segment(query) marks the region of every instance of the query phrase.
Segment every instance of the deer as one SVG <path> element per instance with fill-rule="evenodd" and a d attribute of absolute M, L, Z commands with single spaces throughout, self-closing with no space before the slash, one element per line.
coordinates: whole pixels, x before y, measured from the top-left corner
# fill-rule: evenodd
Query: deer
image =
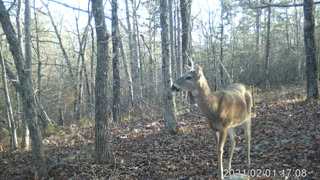
<path fill-rule="evenodd" d="M 185 65 L 186 74 L 174 81 L 171 90 L 174 91 L 185 91 L 190 92 L 194 96 L 195 102 L 204 116 L 207 123 L 214 133 L 214 136 L 217 143 L 218 161 L 218 179 L 224 179 L 223 159 L 224 147 L 228 134 L 231 140 L 231 145 L 228 158 L 228 171 L 230 174 L 232 159 L 236 143 L 235 137 L 236 137 L 234 127 L 242 126 L 245 132 L 245 137 L 247 153 L 247 168 L 250 169 L 250 151 L 251 129 L 251 110 L 253 102 L 252 95 L 248 87 L 240 83 L 236 83 L 229 85 L 226 89 L 218 91 L 212 92 L 205 77 L 201 66 L 197 64 L 195 65 L 191 58 L 188 56 L 191 66 Z"/>

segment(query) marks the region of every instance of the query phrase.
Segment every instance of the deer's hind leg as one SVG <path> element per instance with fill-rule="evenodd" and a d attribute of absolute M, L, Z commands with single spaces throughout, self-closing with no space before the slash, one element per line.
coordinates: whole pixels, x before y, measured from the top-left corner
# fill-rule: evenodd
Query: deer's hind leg
<path fill-rule="evenodd" d="M 231 142 L 230 151 L 229 149 L 228 165 L 228 172 L 232 172 L 229 170 L 231 170 L 231 166 L 232 160 L 233 155 L 236 143 L 235 136 L 236 136 L 234 128 L 229 128 L 228 132 Z"/>
<path fill-rule="evenodd" d="M 250 151 L 251 147 L 250 143 L 251 139 L 251 118 L 250 115 L 243 125 L 243 128 L 245 132 L 246 147 L 247 151 L 247 167 L 249 171 L 250 167 L 250 162 L 251 164 L 250 160 L 251 162 L 250 157 Z"/>

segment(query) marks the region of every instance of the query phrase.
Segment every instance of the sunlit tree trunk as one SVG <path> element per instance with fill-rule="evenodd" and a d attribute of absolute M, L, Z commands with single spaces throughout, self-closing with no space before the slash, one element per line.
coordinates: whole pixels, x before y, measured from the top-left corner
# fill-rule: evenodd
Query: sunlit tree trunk
<path fill-rule="evenodd" d="M 110 58 L 107 53 L 108 53 L 108 47 L 109 35 L 106 29 L 105 17 L 103 5 L 103 0 L 92 0 L 92 9 L 95 21 L 96 27 L 97 53 L 96 78 L 95 76 L 95 130 L 95 162 L 98 164 L 106 164 L 112 162 L 111 145 L 109 141 L 109 125 L 108 127 L 109 112 L 105 109 L 108 105 L 107 95 L 108 89 L 107 85 L 108 73 L 108 63 Z"/>
<path fill-rule="evenodd" d="M 170 134 L 176 134 L 178 129 L 178 124 L 176 118 L 176 110 L 174 97 L 171 90 L 170 91 L 170 87 L 172 83 L 171 61 L 170 54 L 170 48 L 168 22 L 168 1 L 166 0 L 161 0 L 160 3 L 160 20 L 162 31 L 161 29 L 162 59 L 162 66 L 163 84 L 164 88 L 163 89 L 164 110 L 163 112 L 166 132 Z"/>

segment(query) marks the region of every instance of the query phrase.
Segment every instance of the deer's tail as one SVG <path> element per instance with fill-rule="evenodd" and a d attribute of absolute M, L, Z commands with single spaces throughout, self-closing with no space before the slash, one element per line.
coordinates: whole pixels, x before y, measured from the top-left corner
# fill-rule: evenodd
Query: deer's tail
<path fill-rule="evenodd" d="M 256 113 L 255 102 L 254 93 L 255 89 L 254 91 L 254 86 L 246 86 L 245 99 L 247 106 L 247 113 L 250 114 L 252 113 L 253 115 L 254 118 Z"/>

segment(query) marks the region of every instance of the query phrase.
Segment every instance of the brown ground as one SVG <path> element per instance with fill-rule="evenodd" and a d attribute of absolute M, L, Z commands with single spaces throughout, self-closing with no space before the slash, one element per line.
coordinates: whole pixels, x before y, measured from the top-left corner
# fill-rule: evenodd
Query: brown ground
<path fill-rule="evenodd" d="M 195 111 L 179 116 L 179 121 L 181 128 L 181 132 L 175 136 L 169 137 L 162 134 L 163 126 L 162 120 L 154 123 L 149 119 L 139 119 L 121 122 L 112 128 L 113 153 L 115 158 L 113 165 L 100 166 L 93 163 L 94 131 L 93 127 L 59 127 L 57 135 L 48 137 L 44 140 L 49 167 L 49 178 L 54 179 L 163 179 L 217 179 L 214 173 L 217 163 L 217 159 L 213 135 L 201 116 Z M 251 173 L 252 179 L 266 180 L 273 179 L 314 179 L 320 179 L 320 104 L 316 102 L 294 101 L 289 93 L 288 95 L 280 100 L 270 103 L 268 107 L 263 103 L 257 103 L 257 117 L 253 118 L 252 129 Z M 35 179 L 34 169 L 32 167 L 31 153 L 18 151 L 8 153 L 4 150 L 0 155 L 0 179 Z M 242 138 L 237 138 L 237 146 L 239 150 L 234 154 L 232 167 L 234 171 L 244 172 L 246 161 L 243 130 L 239 129 L 236 134 Z M 225 164 L 229 142 L 226 143 L 224 160 Z"/>

